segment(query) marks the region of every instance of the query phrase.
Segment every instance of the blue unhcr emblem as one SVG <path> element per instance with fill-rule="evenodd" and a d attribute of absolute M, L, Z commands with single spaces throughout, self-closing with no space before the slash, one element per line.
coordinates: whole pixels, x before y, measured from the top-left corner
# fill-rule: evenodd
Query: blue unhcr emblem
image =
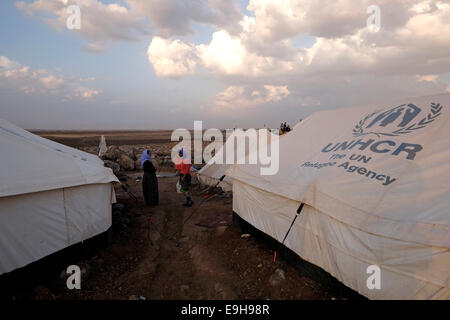
<path fill-rule="evenodd" d="M 439 103 L 432 103 L 429 113 L 424 117 L 419 117 L 423 110 L 413 104 L 404 104 L 388 110 L 386 111 L 377 111 L 367 116 L 358 123 L 353 130 L 353 136 L 357 137 L 372 134 L 376 135 L 377 137 L 384 136 L 397 136 L 406 134 L 425 127 L 441 115 L 442 107 Z"/>

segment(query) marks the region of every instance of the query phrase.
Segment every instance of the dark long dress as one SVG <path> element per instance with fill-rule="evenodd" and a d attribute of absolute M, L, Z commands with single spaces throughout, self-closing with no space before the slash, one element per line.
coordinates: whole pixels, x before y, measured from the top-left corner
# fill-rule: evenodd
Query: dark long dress
<path fill-rule="evenodd" d="M 156 175 L 156 170 L 151 161 L 146 160 L 143 167 L 144 171 L 143 181 L 142 182 L 144 199 L 147 205 L 152 206 L 157 205 L 159 201 L 158 183 Z"/>

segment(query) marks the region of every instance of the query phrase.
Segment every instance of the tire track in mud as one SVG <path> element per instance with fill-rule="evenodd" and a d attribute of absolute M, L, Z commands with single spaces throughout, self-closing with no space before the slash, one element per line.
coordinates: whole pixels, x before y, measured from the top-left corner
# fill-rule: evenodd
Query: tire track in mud
<path fill-rule="evenodd" d="M 162 193 L 163 197 L 160 199 L 159 212 L 156 214 L 164 213 L 164 222 L 161 232 L 161 236 L 158 242 L 159 248 L 159 253 L 155 260 L 156 266 L 151 278 L 146 294 L 149 299 L 178 299 L 195 298 L 191 295 L 192 291 L 192 279 L 194 275 L 194 270 L 189 256 L 182 246 L 180 245 L 180 241 L 183 237 L 183 223 L 185 216 L 194 208 L 186 208 L 181 205 L 184 197 L 180 196 L 176 196 L 170 190 Z M 166 182 L 175 184 L 176 179 L 170 178 Z"/>
<path fill-rule="evenodd" d="M 181 235 L 183 218 L 182 207 L 178 207 L 178 196 L 172 190 L 171 186 L 175 184 L 176 179 L 172 178 L 161 179 L 159 187 L 160 191 L 160 198 L 159 205 L 153 208 L 147 207 L 143 201 L 142 192 L 139 185 L 134 184 L 131 188 L 138 198 L 141 206 L 140 210 L 144 215 L 141 222 L 142 228 L 149 230 L 144 232 L 145 236 L 148 240 L 148 246 L 143 258 L 136 269 L 124 275 L 118 285 L 123 284 L 131 288 L 130 295 L 139 296 L 143 295 L 147 299 L 167 299 L 167 293 L 163 290 L 172 280 L 165 280 L 169 276 L 167 272 L 173 262 L 173 257 L 176 253 L 175 248 L 176 240 Z M 170 236 L 176 232 L 175 240 L 170 240 Z M 151 222 L 146 220 L 151 218 Z"/>
<path fill-rule="evenodd" d="M 226 283 L 229 276 L 229 270 L 225 270 L 210 251 L 213 249 L 208 246 L 209 241 L 204 229 L 195 225 L 195 218 L 200 212 L 194 213 L 194 218 L 185 223 L 185 219 L 193 213 L 200 205 L 201 199 L 194 196 L 195 205 L 189 208 L 181 206 L 185 198 L 180 195 L 174 197 L 173 193 L 168 193 L 171 198 L 167 197 L 167 191 L 160 206 L 165 215 L 164 223 L 161 233 L 159 254 L 156 258 L 156 267 L 145 295 L 150 299 L 222 299 L 235 297 Z"/>

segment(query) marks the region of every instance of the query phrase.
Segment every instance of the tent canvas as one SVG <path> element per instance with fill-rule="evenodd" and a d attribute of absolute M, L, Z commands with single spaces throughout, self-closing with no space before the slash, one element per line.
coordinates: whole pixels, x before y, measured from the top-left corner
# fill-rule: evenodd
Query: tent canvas
<path fill-rule="evenodd" d="M 213 186 L 217 184 L 224 191 L 232 191 L 232 178 L 226 175 L 226 171 L 233 165 L 229 163 L 225 163 L 225 159 L 227 158 L 227 150 L 233 150 L 236 159 L 238 153 L 237 150 L 237 137 L 244 135 L 243 131 L 227 131 L 227 135 L 228 137 L 225 143 L 208 163 L 199 171 L 197 175 L 200 183 L 206 185 Z M 259 132 L 267 134 L 267 138 L 268 144 L 273 139 L 278 139 L 281 137 L 267 130 L 263 129 Z M 245 150 L 245 156 L 246 158 L 251 150 L 251 146 L 247 143 Z M 219 184 L 219 179 L 225 175 L 224 179 Z M 255 146 L 256 150 L 259 146 Z M 259 143 L 258 139 L 257 143 Z"/>
<path fill-rule="evenodd" d="M 100 139 L 100 141 L 98 149 L 98 156 L 101 157 L 107 152 L 107 148 L 105 136 L 103 134 Z"/>
<path fill-rule="evenodd" d="M 233 210 L 244 220 L 281 242 L 295 216 L 300 203 L 306 203 L 284 244 L 302 258 L 324 269 L 346 285 L 367 297 L 375 299 L 449 299 L 450 249 L 450 132 L 450 94 L 406 99 L 392 103 L 317 112 L 305 119 L 299 127 L 280 141 L 280 169 L 276 175 L 260 177 L 258 165 L 234 165 L 226 173 L 233 178 Z M 378 266 L 381 271 L 381 289 L 370 289 L 367 283 L 369 275 L 367 271 L 369 266 Z"/>
<path fill-rule="evenodd" d="M 111 225 L 111 204 L 116 201 L 112 182 L 118 181 L 110 169 L 103 166 L 103 162 L 96 156 L 57 143 L 40 137 L 0 119 L 0 164 L 0 232 L 0 274 L 14 270 L 78 242 L 88 239 L 108 229 Z"/>

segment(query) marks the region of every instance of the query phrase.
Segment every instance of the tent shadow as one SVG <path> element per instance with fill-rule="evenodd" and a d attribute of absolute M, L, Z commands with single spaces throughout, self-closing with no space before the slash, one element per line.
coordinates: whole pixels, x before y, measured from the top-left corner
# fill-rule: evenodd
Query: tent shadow
<path fill-rule="evenodd" d="M 41 285 L 56 284 L 63 290 L 68 290 L 65 287 L 65 278 L 61 279 L 60 275 L 66 270 L 68 266 L 79 263 L 79 261 L 87 260 L 98 254 L 99 250 L 107 248 L 112 242 L 113 237 L 112 230 L 112 226 L 108 230 L 82 242 L 77 243 L 31 263 L 23 267 L 4 274 L 0 275 L 0 300 L 9 300 L 14 299 L 18 300 L 29 299 L 34 289 Z"/>

